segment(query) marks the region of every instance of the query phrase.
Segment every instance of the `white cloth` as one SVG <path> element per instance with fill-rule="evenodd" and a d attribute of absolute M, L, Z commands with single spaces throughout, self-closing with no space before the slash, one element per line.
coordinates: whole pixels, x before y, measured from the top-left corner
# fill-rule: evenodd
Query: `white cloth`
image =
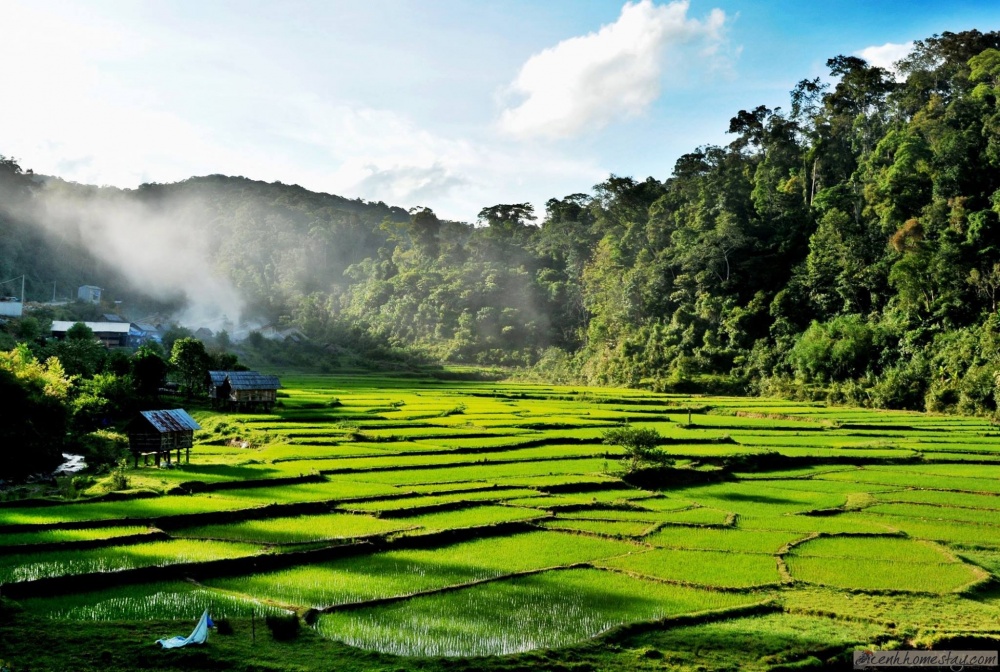
<path fill-rule="evenodd" d="M 164 648 L 176 648 L 185 646 L 194 643 L 201 644 L 207 641 L 208 635 L 208 628 L 209 618 L 208 609 L 206 609 L 199 620 L 193 632 L 188 637 L 176 636 L 171 638 L 156 640 Z"/>

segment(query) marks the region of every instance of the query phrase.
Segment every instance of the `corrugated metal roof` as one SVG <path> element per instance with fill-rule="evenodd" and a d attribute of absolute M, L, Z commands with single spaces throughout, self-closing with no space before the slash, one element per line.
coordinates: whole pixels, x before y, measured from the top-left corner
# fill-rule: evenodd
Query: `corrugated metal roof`
<path fill-rule="evenodd" d="M 279 389 L 281 386 L 278 376 L 263 374 L 253 371 L 209 371 L 213 385 L 220 386 L 228 378 L 231 388 L 239 390 L 262 390 Z"/>
<path fill-rule="evenodd" d="M 183 409 L 173 409 L 170 410 L 140 411 L 141 415 L 158 431 L 162 433 L 195 430 L 201 429 L 201 426 Z"/>
<path fill-rule="evenodd" d="M 131 325 L 129 322 L 84 322 L 84 324 L 96 333 L 129 333 Z M 60 333 L 68 331 L 77 322 L 65 321 L 53 321 L 51 329 L 52 333 Z"/>

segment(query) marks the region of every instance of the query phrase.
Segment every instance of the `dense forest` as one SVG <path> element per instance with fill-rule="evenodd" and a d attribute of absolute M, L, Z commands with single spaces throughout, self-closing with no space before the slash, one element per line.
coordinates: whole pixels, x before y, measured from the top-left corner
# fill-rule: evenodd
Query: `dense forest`
<path fill-rule="evenodd" d="M 550 199 L 541 213 L 525 202 L 484 207 L 476 224 L 440 220 L 430 208 L 401 209 L 236 177 L 210 176 L 128 190 L 88 187 L 32 174 L 10 158 L 0 163 L 0 276 L 29 275 L 28 293 L 45 296 L 53 284 L 101 284 L 111 297 L 151 310 L 179 309 L 193 296 L 167 274 L 158 293 L 136 282 L 142 272 L 116 263 L 87 238 L 94 228 L 67 226 L 75 203 L 92 219 L 136 207 L 179 232 L 197 231 L 199 261 L 235 290 L 243 317 L 299 328 L 317 344 L 363 338 L 437 361 L 518 367 L 522 375 L 595 384 L 647 385 L 656 389 L 708 389 L 814 397 L 882 407 L 996 413 L 1000 349 L 1000 33 L 970 31 L 925 38 L 891 73 L 851 55 L 829 59 L 830 77 L 799 81 L 786 108 L 737 110 L 729 125 L 730 145 L 697 147 L 680 158 L 667 179 L 612 176 L 588 192 Z M 136 216 L 126 226 L 141 233 L 148 217 Z"/>

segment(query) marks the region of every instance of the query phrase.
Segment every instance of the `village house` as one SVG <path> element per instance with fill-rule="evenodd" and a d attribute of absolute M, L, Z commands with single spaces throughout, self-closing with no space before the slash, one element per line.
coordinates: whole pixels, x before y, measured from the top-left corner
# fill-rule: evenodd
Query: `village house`
<path fill-rule="evenodd" d="M 209 396 L 215 406 L 223 408 L 271 411 L 276 401 L 277 391 L 281 386 L 277 376 L 264 374 L 252 371 L 209 371 L 210 379 Z"/>
<path fill-rule="evenodd" d="M 107 348 L 127 347 L 138 347 L 145 339 L 146 333 L 137 326 L 129 322 L 83 322 Z M 52 321 L 51 335 L 58 340 L 64 340 L 69 329 L 78 322 L 66 321 Z"/>
<path fill-rule="evenodd" d="M 23 313 L 23 303 L 15 297 L 0 297 L 0 316 L 7 317 L 22 317 Z"/>
<path fill-rule="evenodd" d="M 77 299 L 80 301 L 92 303 L 100 303 L 103 289 L 97 286 L 83 285 L 78 288 Z"/>
<path fill-rule="evenodd" d="M 140 455 L 148 465 L 148 455 L 154 455 L 156 467 L 161 465 L 161 458 L 165 458 L 168 466 L 171 462 L 171 453 L 176 450 L 176 461 L 180 463 L 182 450 L 186 450 L 186 460 L 190 462 L 190 450 L 193 444 L 193 431 L 202 428 L 184 409 L 142 411 L 130 424 L 128 431 L 129 446 L 137 468 Z"/>

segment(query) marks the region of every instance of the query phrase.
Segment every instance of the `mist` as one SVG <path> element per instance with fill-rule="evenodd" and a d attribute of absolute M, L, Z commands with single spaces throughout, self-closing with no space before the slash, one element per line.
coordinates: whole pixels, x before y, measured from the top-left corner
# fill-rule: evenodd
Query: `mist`
<path fill-rule="evenodd" d="M 46 180 L 34 189 L 34 197 L 25 204 L 20 216 L 36 223 L 56 241 L 78 246 L 117 271 L 133 290 L 158 301 L 180 303 L 185 306 L 171 318 L 180 325 L 218 330 L 225 321 L 240 322 L 246 302 L 233 283 L 220 272 L 213 260 L 214 242 L 211 211 L 198 196 L 158 196 L 155 200 L 143 201 L 141 193 L 110 188 L 98 189 L 65 183 L 59 180 Z M 85 281 L 101 287 L 105 279 L 96 276 Z"/>

